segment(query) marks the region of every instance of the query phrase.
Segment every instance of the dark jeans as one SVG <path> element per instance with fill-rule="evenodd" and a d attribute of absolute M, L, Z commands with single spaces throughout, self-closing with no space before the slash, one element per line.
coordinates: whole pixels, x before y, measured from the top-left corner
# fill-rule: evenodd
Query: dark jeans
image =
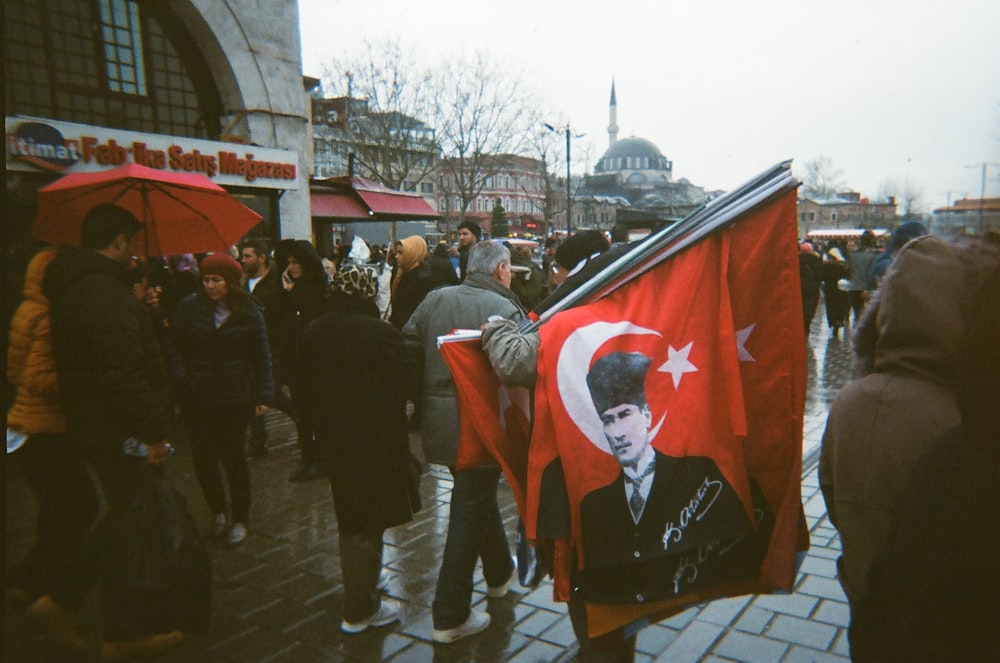
<path fill-rule="evenodd" d="M 249 471 L 244 450 L 244 436 L 252 410 L 248 405 L 204 405 L 199 403 L 182 405 L 182 418 L 190 439 L 196 475 L 209 506 L 215 514 L 226 513 L 227 501 L 220 468 L 224 469 L 227 477 L 233 522 L 247 523 L 251 504 Z"/>
<path fill-rule="evenodd" d="M 51 433 L 31 434 L 24 446 L 13 457 L 38 501 L 36 542 L 21 562 L 7 571 L 5 585 L 22 588 L 34 596 L 52 593 L 66 574 L 77 574 L 72 562 L 90 526 L 98 515 L 99 504 L 97 492 L 84 463 L 74 451 L 73 441 L 67 434 Z"/>
<path fill-rule="evenodd" d="M 383 531 L 375 533 L 349 533 L 341 532 L 339 536 L 339 548 L 344 589 L 344 619 L 349 622 L 358 623 L 372 616 L 379 607 L 380 599 L 377 587 L 378 579 L 382 567 Z"/>
<path fill-rule="evenodd" d="M 292 403 L 297 415 L 296 420 L 296 429 L 299 447 L 301 454 L 301 462 L 304 467 L 316 463 L 319 459 L 319 452 L 318 443 L 315 437 L 315 432 L 307 413 L 303 397 L 298 388 L 292 387 L 291 392 Z"/>
<path fill-rule="evenodd" d="M 458 471 L 452 470 L 454 482 L 451 498 L 447 537 L 432 610 L 434 629 L 451 629 L 461 625 L 469 618 L 476 560 L 482 558 L 483 574 L 488 586 L 500 586 L 508 581 L 514 569 L 511 553 L 497 504 L 497 486 L 501 469 L 494 467 L 481 467 Z"/>
<path fill-rule="evenodd" d="M 856 325 L 861 316 L 866 304 L 866 291 L 851 290 L 850 293 L 850 298 L 851 308 L 853 309 L 854 317 L 854 325 Z"/>
<path fill-rule="evenodd" d="M 64 574 L 51 593 L 52 597 L 61 605 L 75 611 L 79 609 L 89 593 L 108 570 L 106 566 L 112 530 L 121 511 L 127 504 L 135 478 L 142 466 L 149 461 L 144 458 L 128 456 L 119 451 L 121 442 L 114 442 L 106 453 L 90 456 L 87 460 L 93 488 L 100 500 L 100 510 L 88 529 L 76 553 L 70 573 Z M 83 447 L 83 440 L 73 440 L 79 444 Z"/>

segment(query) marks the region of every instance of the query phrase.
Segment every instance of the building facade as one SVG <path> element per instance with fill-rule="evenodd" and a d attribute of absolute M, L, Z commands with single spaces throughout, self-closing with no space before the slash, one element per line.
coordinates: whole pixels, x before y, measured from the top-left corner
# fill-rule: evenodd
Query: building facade
<path fill-rule="evenodd" d="M 253 233 L 274 240 L 283 237 L 310 238 L 308 175 L 312 167 L 308 111 L 303 83 L 297 1 L 283 0 L 261 3 L 254 0 L 145 2 L 137 0 L 21 0 L 4 3 L 6 169 L 8 238 L 15 244 L 28 245 L 37 189 L 66 173 L 95 171 L 133 162 L 168 171 L 199 172 L 222 186 L 264 217 Z"/>
<path fill-rule="evenodd" d="M 961 199 L 956 201 L 949 207 L 934 209 L 929 228 L 932 233 L 947 236 L 969 235 L 980 236 L 990 232 L 1000 232 L 1000 197 L 987 198 Z"/>
<path fill-rule="evenodd" d="M 797 206 L 798 216 L 798 232 L 800 237 L 805 237 L 816 229 L 858 229 L 891 228 L 895 226 L 896 214 L 896 204 L 893 198 L 883 203 L 873 203 L 856 192 L 844 192 L 831 199 L 799 199 Z"/>
<path fill-rule="evenodd" d="M 464 212 L 464 218 L 476 221 L 486 232 L 491 233 L 492 227 L 491 221 L 494 208 L 498 202 L 503 206 L 509 235 L 544 235 L 546 231 L 545 224 L 546 210 L 552 209 L 552 196 L 558 196 L 558 192 L 547 191 L 544 164 L 541 160 L 514 155 L 501 155 L 490 158 L 493 162 L 484 175 L 480 191 L 472 198 Z M 454 233 L 462 216 L 462 201 L 452 169 L 444 167 L 438 170 L 437 180 L 438 184 L 437 210 L 441 215 L 440 228 L 443 233 Z M 447 163 L 450 168 L 455 168 L 454 163 Z"/>

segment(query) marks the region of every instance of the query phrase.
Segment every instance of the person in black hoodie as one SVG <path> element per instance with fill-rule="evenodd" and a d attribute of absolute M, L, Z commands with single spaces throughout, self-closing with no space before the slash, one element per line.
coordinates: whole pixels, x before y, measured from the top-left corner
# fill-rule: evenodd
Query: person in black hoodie
<path fill-rule="evenodd" d="M 459 278 L 452 261 L 448 246 L 445 242 L 439 242 L 435 248 L 429 261 L 431 270 L 431 289 L 435 289 L 441 287 L 460 284 Z"/>
<path fill-rule="evenodd" d="M 287 349 L 286 359 L 288 366 L 294 366 L 298 360 L 299 348 L 304 333 L 309 324 L 324 312 L 328 277 L 316 249 L 309 241 L 288 239 L 282 241 L 275 253 L 275 268 L 279 271 L 284 289 L 291 299 L 296 318 L 296 324 Z M 297 415 L 296 426 L 301 458 L 300 465 L 289 478 L 292 482 L 303 482 L 326 477 L 327 469 L 317 462 L 315 435 L 307 414 L 301 411 L 300 403 L 303 397 L 293 379 L 289 385 L 293 406 Z"/>
<path fill-rule="evenodd" d="M 102 577 L 114 524 L 130 499 L 134 479 L 143 463 L 162 464 L 171 453 L 167 438 L 170 426 L 169 387 L 166 370 L 150 317 L 125 281 L 125 271 L 131 255 L 132 237 L 143 227 L 131 213 L 116 205 L 104 204 L 89 210 L 81 225 L 81 247 L 61 246 L 43 278 L 43 290 L 50 303 L 51 330 L 62 403 L 68 427 L 82 462 L 86 462 L 108 505 L 92 524 L 77 554 L 77 573 L 67 582 L 36 601 L 28 610 L 28 616 L 44 624 L 58 643 L 79 650 L 84 643 L 76 628 L 75 612 Z M 123 632 L 119 624 L 105 624 L 104 657 L 113 659 L 131 655 L 152 655 L 178 644 L 184 635 L 178 630 L 154 635 Z M 123 446 L 130 437 L 146 445 L 147 457 L 128 456 Z"/>

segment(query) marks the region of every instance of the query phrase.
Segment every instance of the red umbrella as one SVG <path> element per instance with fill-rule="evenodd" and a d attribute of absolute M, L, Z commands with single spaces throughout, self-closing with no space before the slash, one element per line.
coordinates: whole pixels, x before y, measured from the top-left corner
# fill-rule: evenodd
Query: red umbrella
<path fill-rule="evenodd" d="M 79 244 L 81 223 L 88 211 L 98 204 L 111 203 L 131 211 L 146 228 L 136 236 L 133 251 L 136 256 L 153 256 L 226 251 L 263 218 L 209 179 L 199 174 L 163 171 L 136 164 L 127 164 L 107 171 L 69 174 L 38 190 L 38 212 L 32 228 L 32 237 L 53 244 Z"/>

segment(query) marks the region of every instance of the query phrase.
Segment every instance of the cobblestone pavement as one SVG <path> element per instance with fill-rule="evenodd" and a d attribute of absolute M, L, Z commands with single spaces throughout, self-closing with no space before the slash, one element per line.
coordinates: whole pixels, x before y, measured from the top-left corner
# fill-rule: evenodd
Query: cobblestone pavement
<path fill-rule="evenodd" d="M 482 576 L 478 572 L 473 603 L 486 606 L 493 620 L 486 632 L 449 645 L 431 644 L 431 606 L 447 523 L 451 479 L 445 468 L 430 467 L 420 485 L 425 507 L 409 525 L 386 532 L 385 564 L 389 575 L 388 594 L 403 602 L 402 622 L 349 637 L 340 632 L 342 589 L 336 527 L 328 483 L 321 481 L 294 485 L 286 480 L 298 461 L 293 428 L 283 414 L 272 414 L 268 420 L 272 446 L 268 457 L 250 460 L 254 500 L 249 539 L 236 549 L 213 541 L 213 600 L 211 632 L 192 636 L 159 661 L 286 661 L 290 662 L 351 661 L 449 662 L 482 661 L 572 661 L 577 648 L 564 604 L 552 602 L 549 582 L 530 592 L 516 586 L 506 598 L 487 600 Z M 639 662 L 745 661 L 750 662 L 848 661 L 846 634 L 849 607 L 836 579 L 835 559 L 840 549 L 838 536 L 827 518 L 817 479 L 818 447 L 830 402 L 852 371 L 847 341 L 829 336 L 819 311 L 809 339 L 808 393 L 804 431 L 802 495 L 811 536 L 811 549 L 804 561 L 793 594 L 777 596 L 748 596 L 705 603 L 641 631 L 637 644 Z M 15 466 L 6 464 L 6 564 L 21 558 L 33 539 L 34 503 Z M 4 661 L 67 661 L 31 632 L 20 615 L 9 607 L 5 612 Z M 170 478 L 188 499 L 193 513 L 209 537 L 210 514 L 196 484 L 185 442 L 177 440 L 178 454 L 170 463 Z M 84 629 L 95 642 L 101 632 L 94 596 L 80 614 Z M 501 487 L 502 510 L 512 538 L 517 515 L 509 490 Z"/>

